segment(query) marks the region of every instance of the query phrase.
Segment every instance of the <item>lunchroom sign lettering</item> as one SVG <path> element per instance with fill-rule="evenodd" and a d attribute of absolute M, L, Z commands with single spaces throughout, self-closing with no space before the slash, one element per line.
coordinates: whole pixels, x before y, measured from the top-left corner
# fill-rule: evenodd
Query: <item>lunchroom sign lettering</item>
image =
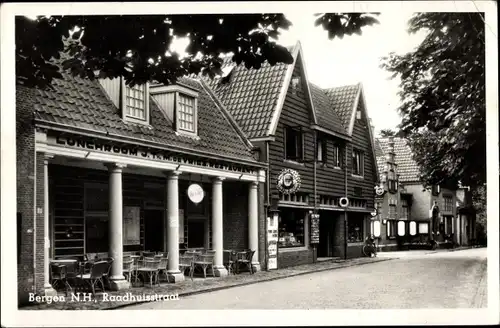
<path fill-rule="evenodd" d="M 132 156 L 147 159 L 159 160 L 181 164 L 186 164 L 237 172 L 242 173 L 256 174 L 253 170 L 239 166 L 233 165 L 227 165 L 208 160 L 193 160 L 178 156 L 173 156 L 161 150 L 156 151 L 152 150 L 148 150 L 134 146 L 125 146 L 108 143 L 93 141 L 81 138 L 73 138 L 58 136 L 48 139 L 49 143 L 54 143 L 58 145 L 80 148 L 88 150 L 111 153 Z"/>

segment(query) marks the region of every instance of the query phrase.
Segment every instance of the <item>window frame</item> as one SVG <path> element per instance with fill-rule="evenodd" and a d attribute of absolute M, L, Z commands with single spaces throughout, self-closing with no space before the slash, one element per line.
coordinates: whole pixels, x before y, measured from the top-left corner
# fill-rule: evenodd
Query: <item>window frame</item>
<path fill-rule="evenodd" d="M 334 168 L 340 169 L 341 167 L 341 160 L 340 155 L 341 157 L 340 147 L 338 144 L 334 143 L 333 150 L 333 164 Z"/>
<path fill-rule="evenodd" d="M 295 209 L 290 207 L 283 207 L 280 214 L 278 224 L 278 239 L 282 237 L 279 237 L 281 233 L 280 226 L 282 223 L 283 219 L 281 215 L 289 211 L 293 213 L 295 220 L 303 220 L 302 226 L 303 238 L 303 244 L 290 246 L 284 246 L 280 245 L 280 241 L 278 240 L 277 245 L 280 251 L 295 250 L 300 250 L 307 249 L 309 244 L 309 213 L 306 211 L 295 211 Z M 300 221 L 299 223 L 295 223 L 296 227 L 301 224 Z M 300 217 L 302 213 L 303 217 Z"/>
<path fill-rule="evenodd" d="M 386 227 L 386 235 L 388 239 L 396 239 L 397 233 L 398 233 L 397 224 L 399 220 L 395 219 L 394 220 L 390 219 L 391 220 L 387 220 Z"/>
<path fill-rule="evenodd" d="M 286 161 L 290 161 L 298 163 L 302 163 L 304 159 L 304 134 L 300 127 L 298 129 L 288 125 L 284 125 L 284 158 Z M 298 150 L 297 148 L 298 144 L 298 141 L 300 141 L 301 149 L 300 148 L 301 153 L 300 156 L 293 158 L 289 158 L 288 155 L 288 138 L 289 130 L 293 130 L 295 133 L 300 134 L 295 138 L 300 140 L 295 140 L 296 144 L 296 149 L 295 153 L 297 154 Z"/>
<path fill-rule="evenodd" d="M 443 195 L 443 212 L 447 212 L 449 213 L 453 212 L 453 196 L 451 195 Z M 449 205 L 449 207 L 446 206 Z M 449 200 L 448 202 L 446 201 Z"/>
<path fill-rule="evenodd" d="M 317 137 L 316 142 L 316 161 L 319 163 L 326 164 L 328 161 L 328 148 L 327 143 L 328 145 L 327 139 L 324 137 Z M 321 153 L 321 160 L 319 157 Z M 321 152 L 320 150 L 319 148 L 321 148 Z"/>
<path fill-rule="evenodd" d="M 144 119 L 134 116 L 127 114 L 127 90 L 132 88 L 126 85 L 125 79 L 121 78 L 121 103 L 122 119 L 127 122 L 143 124 L 148 125 L 150 124 L 150 103 L 149 98 L 150 96 L 149 83 L 146 83 L 141 86 L 144 88 L 144 115 L 145 113 Z"/>
<path fill-rule="evenodd" d="M 175 114 L 174 112 L 175 118 L 175 127 L 177 132 L 182 134 L 186 134 L 196 136 L 198 135 L 198 97 L 190 93 L 183 91 L 176 91 L 175 94 Z M 194 102 L 193 113 L 193 131 L 181 128 L 180 127 L 180 101 L 181 97 L 188 97 L 192 98 Z"/>
<path fill-rule="evenodd" d="M 362 177 L 364 177 L 364 153 L 361 149 L 353 148 L 352 153 L 351 171 L 353 176 Z M 356 156 L 357 155 L 359 155 L 359 172 L 355 172 L 355 169 L 354 164 L 357 163 Z"/>

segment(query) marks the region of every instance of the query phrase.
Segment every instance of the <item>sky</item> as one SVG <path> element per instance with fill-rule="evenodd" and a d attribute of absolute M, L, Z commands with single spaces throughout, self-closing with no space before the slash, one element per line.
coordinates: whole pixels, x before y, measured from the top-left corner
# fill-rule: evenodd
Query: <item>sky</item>
<path fill-rule="evenodd" d="M 399 86 L 399 79 L 389 80 L 390 74 L 380 67 L 380 58 L 387 55 L 393 51 L 399 54 L 403 54 L 413 50 L 426 36 L 422 33 L 413 35 L 407 34 L 407 22 L 413 13 L 397 7 L 389 11 L 384 11 L 378 17 L 380 24 L 364 27 L 361 36 L 356 35 L 346 36 L 342 39 L 329 40 L 327 33 L 321 26 L 314 27 L 314 16 L 293 12 L 285 15 L 294 25 L 288 30 L 283 32 L 278 42 L 285 45 L 294 45 L 298 39 L 301 44 L 309 80 L 321 87 L 333 87 L 343 85 L 355 84 L 361 82 L 365 93 L 368 115 L 372 120 L 377 134 L 381 129 L 395 129 L 401 120 L 396 108 L 401 104 L 398 96 Z"/>
<path fill-rule="evenodd" d="M 377 135 L 381 129 L 395 129 L 401 120 L 397 110 L 400 104 L 398 93 L 399 89 L 399 79 L 390 79 L 390 73 L 379 67 L 381 58 L 392 52 L 402 54 L 412 51 L 425 37 L 425 33 L 411 34 L 407 32 L 407 23 L 413 12 L 401 6 L 393 6 L 385 9 L 377 18 L 380 23 L 372 26 L 363 27 L 361 36 L 357 35 L 346 36 L 342 39 L 329 40 L 327 33 L 321 26 L 315 27 L 314 22 L 315 18 L 312 13 L 306 13 L 296 10 L 283 14 L 294 24 L 288 30 L 284 30 L 278 39 L 278 43 L 288 46 L 300 41 L 302 47 L 308 78 L 312 83 L 325 88 L 351 84 L 362 83 L 365 96 L 368 115 L 372 120 Z M 180 38 L 173 42 L 171 49 L 178 52 L 187 46 L 189 39 Z"/>

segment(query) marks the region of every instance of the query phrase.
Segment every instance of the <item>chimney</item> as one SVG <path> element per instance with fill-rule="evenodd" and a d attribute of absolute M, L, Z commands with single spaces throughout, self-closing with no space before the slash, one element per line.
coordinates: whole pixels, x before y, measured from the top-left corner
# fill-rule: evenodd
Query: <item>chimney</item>
<path fill-rule="evenodd" d="M 387 161 L 388 163 L 395 164 L 395 160 L 394 143 L 394 138 L 395 137 L 392 136 L 388 137 L 388 144 Z"/>

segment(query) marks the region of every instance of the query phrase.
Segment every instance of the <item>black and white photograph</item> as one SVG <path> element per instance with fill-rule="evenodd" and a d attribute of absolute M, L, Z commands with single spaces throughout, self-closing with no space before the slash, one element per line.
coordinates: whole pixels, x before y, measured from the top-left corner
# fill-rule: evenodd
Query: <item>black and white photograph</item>
<path fill-rule="evenodd" d="M 3 3 L 1 9 L 1 162 L 2 326 L 243 326 L 456 325 L 499 324 L 499 253 L 498 44 L 497 3 L 493 1 L 397 1 L 219 2 Z"/>

